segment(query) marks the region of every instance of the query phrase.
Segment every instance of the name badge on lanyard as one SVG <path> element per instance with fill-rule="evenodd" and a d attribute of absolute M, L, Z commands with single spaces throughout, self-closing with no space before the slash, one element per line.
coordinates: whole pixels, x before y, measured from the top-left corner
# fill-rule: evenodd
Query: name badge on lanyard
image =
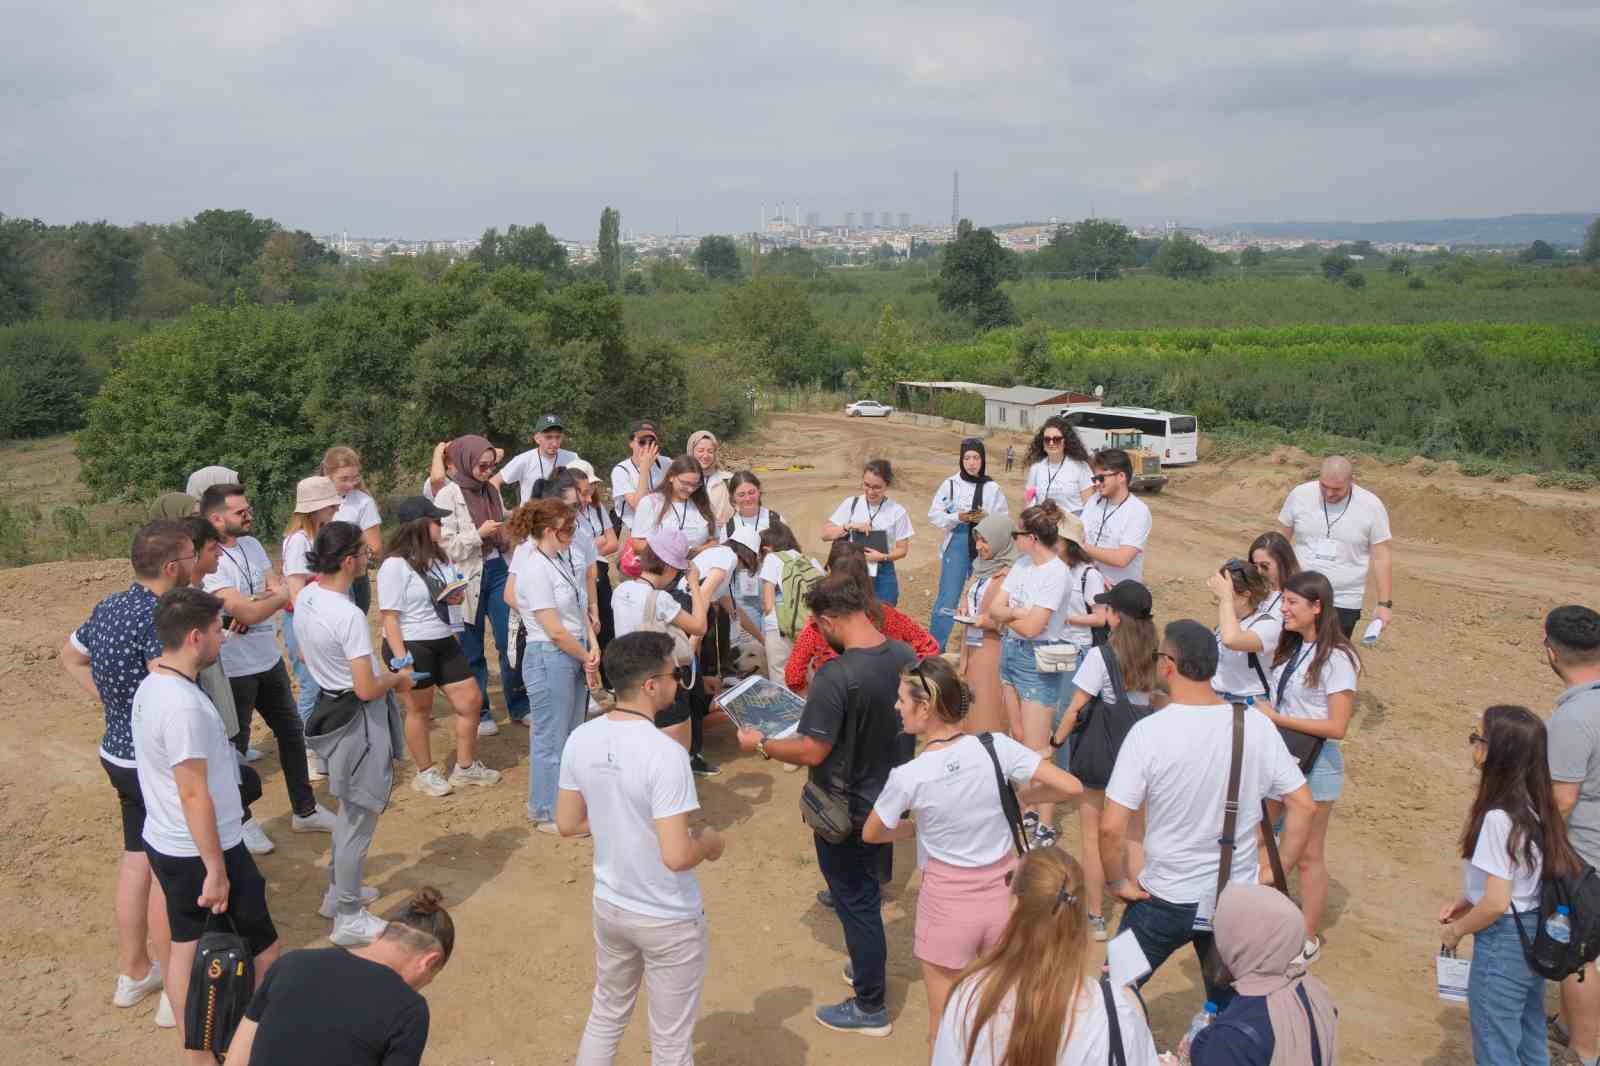
<path fill-rule="evenodd" d="M 1314 558 L 1320 561 L 1336 561 L 1338 556 L 1338 542 L 1331 537 L 1317 538 L 1312 543 L 1312 549 Z"/>

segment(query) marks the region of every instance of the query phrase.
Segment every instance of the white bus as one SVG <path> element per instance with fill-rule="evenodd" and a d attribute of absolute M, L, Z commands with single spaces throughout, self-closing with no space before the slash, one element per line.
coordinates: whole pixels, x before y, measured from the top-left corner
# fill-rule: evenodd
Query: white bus
<path fill-rule="evenodd" d="M 1077 431 L 1086 449 L 1091 453 L 1104 446 L 1106 430 L 1135 428 L 1143 434 L 1145 447 L 1161 458 L 1163 465 L 1185 465 L 1197 462 L 1198 428 L 1195 416 L 1137 407 L 1116 407 L 1093 405 L 1071 405 L 1059 411 Z"/>

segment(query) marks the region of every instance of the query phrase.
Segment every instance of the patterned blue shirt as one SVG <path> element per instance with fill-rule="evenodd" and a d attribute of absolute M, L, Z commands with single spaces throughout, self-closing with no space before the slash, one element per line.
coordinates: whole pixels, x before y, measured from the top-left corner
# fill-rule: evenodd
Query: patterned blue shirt
<path fill-rule="evenodd" d="M 104 706 L 106 728 L 101 745 L 101 755 L 114 764 L 135 767 L 131 717 L 134 695 L 148 672 L 148 662 L 161 654 L 161 646 L 156 634 L 154 616 L 159 597 L 137 582 L 126 591 L 112 594 L 98 604 L 87 621 L 71 636 L 74 647 L 89 656 L 92 676 Z"/>

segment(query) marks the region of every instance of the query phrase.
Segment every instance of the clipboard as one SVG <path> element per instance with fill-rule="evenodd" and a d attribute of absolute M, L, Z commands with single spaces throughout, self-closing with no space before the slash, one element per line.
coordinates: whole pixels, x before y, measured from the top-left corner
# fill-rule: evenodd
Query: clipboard
<path fill-rule="evenodd" d="M 716 702 L 740 728 L 756 729 L 771 740 L 795 734 L 805 703 L 804 698 L 761 675 L 752 675 L 719 695 Z"/>
<path fill-rule="evenodd" d="M 887 531 L 873 530 L 869 533 L 862 533 L 858 531 L 851 531 L 848 538 L 851 543 L 860 544 L 864 548 L 874 550 L 887 555 L 892 550 Z"/>

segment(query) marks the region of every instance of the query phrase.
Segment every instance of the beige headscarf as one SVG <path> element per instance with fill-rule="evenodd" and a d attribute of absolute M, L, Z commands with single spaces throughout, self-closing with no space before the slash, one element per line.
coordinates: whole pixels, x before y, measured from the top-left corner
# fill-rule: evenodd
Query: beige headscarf
<path fill-rule="evenodd" d="M 1304 916 L 1294 902 L 1273 887 L 1238 883 L 1229 884 L 1221 896 L 1213 920 L 1215 946 L 1234 977 L 1234 989 L 1240 995 L 1266 997 L 1275 1047 L 1269 1066 L 1329 1066 L 1336 1061 L 1337 1012 L 1326 986 L 1297 963 L 1304 943 Z M 1314 1024 L 1321 1061 L 1312 1058 L 1312 1028 Z M 1301 1000 L 1302 990 L 1310 1007 L 1310 1016 Z"/>
<path fill-rule="evenodd" d="M 721 528 L 735 512 L 727 486 L 728 474 L 715 468 L 710 471 L 703 471 L 703 481 L 718 529 L 714 531 L 720 534 Z M 689 435 L 685 452 L 692 457 L 696 445 L 703 440 L 709 440 L 715 447 L 720 448 L 717 438 L 709 430 L 701 430 Z"/>

